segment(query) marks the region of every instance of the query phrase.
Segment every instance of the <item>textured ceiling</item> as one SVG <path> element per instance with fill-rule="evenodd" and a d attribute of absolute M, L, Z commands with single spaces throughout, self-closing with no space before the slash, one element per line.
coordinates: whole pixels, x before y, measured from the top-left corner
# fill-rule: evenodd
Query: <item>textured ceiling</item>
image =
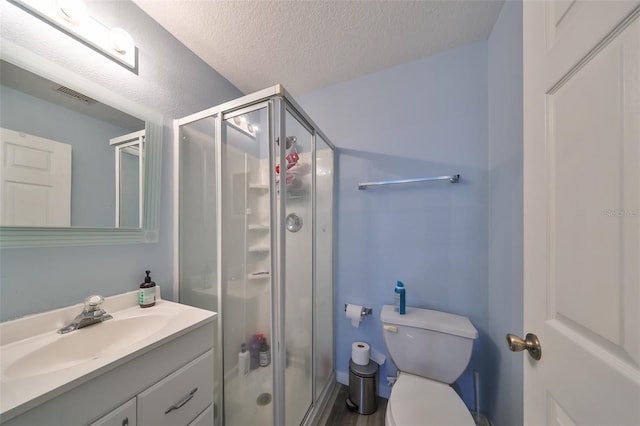
<path fill-rule="evenodd" d="M 283 84 L 292 94 L 301 94 L 443 51 L 487 38 L 501 9 L 502 0 L 346 1 L 265 1 L 245 0 L 241 1 L 195 0 L 132 0 L 142 9 L 212 67 L 246 94 L 279 83 Z"/>

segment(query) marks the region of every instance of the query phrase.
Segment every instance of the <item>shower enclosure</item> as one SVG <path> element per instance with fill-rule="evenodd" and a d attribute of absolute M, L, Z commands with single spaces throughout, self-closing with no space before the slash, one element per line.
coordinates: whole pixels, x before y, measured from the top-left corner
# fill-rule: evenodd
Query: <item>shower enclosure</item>
<path fill-rule="evenodd" d="M 295 425 L 312 423 L 321 410 L 334 382 L 333 293 L 334 147 L 284 89 L 278 85 L 176 121 L 175 201 L 176 291 L 181 302 L 218 312 L 216 359 L 216 424 L 229 426 L 262 425 Z M 242 346 L 249 352 L 249 370 L 244 370 L 244 354 L 240 354 Z"/>

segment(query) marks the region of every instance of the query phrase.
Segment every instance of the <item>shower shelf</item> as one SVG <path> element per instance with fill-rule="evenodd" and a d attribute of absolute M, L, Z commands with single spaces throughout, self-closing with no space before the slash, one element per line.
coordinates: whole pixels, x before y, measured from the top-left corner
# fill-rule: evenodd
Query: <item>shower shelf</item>
<path fill-rule="evenodd" d="M 267 184 L 250 183 L 249 185 L 249 189 L 252 189 L 265 191 L 269 189 L 269 185 Z"/>
<path fill-rule="evenodd" d="M 270 274 L 269 272 L 263 273 L 259 272 L 255 272 L 248 275 L 248 280 L 259 280 L 266 279 L 270 278 Z"/>
<path fill-rule="evenodd" d="M 249 224 L 248 227 L 249 230 L 264 231 L 265 231 L 270 229 L 270 225 L 266 224 Z"/>
<path fill-rule="evenodd" d="M 270 251 L 270 247 L 268 246 L 249 246 L 247 250 L 252 253 L 266 253 Z"/>

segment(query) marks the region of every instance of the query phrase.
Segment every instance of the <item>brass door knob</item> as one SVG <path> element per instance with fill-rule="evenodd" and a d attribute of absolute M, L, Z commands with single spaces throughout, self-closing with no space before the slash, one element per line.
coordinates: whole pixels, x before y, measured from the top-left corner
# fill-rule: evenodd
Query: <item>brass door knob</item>
<path fill-rule="evenodd" d="M 535 334 L 531 333 L 527 334 L 524 340 L 517 336 L 510 333 L 506 335 L 506 339 L 508 347 L 511 351 L 516 352 L 522 351 L 526 349 L 529 353 L 532 358 L 536 360 L 541 360 L 541 347 L 540 342 L 538 338 Z"/>

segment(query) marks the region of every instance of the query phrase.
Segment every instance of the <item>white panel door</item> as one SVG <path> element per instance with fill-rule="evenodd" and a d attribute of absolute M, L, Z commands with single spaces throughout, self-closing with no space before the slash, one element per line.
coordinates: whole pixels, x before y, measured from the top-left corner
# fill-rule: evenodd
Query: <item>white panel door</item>
<path fill-rule="evenodd" d="M 28 226 L 69 227 L 71 220 L 71 145 L 66 144 L 2 128 L 0 132 L 0 226 Z"/>
<path fill-rule="evenodd" d="M 536 334 L 541 342 L 542 356 L 538 362 L 527 355 L 524 364 L 524 420 L 526 425 L 640 425 L 640 23 L 638 1 L 524 1 L 524 331 Z"/>

